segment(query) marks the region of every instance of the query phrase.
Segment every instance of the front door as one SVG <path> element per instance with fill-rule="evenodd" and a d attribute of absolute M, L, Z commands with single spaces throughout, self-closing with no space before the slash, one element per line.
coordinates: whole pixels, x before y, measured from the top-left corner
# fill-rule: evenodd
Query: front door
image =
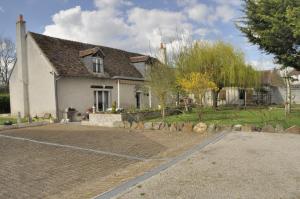
<path fill-rule="evenodd" d="M 98 112 L 102 112 L 106 111 L 109 107 L 110 103 L 110 92 L 108 91 L 103 90 L 99 91 L 94 91 L 94 104 L 96 108 L 97 113 Z"/>

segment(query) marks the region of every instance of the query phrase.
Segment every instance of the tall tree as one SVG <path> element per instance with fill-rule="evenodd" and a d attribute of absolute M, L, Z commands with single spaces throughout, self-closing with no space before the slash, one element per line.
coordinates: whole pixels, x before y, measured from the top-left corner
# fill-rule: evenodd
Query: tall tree
<path fill-rule="evenodd" d="M 164 64 L 158 61 L 156 61 L 147 72 L 146 77 L 147 83 L 147 87 L 149 87 L 155 96 L 158 98 L 161 109 L 162 118 L 164 119 L 165 117 L 165 110 L 169 94 L 171 93 L 174 88 L 175 82 L 175 80 L 174 69 L 169 67 L 167 64 Z"/>
<path fill-rule="evenodd" d="M 184 48 L 178 57 L 177 61 L 178 75 L 182 75 L 187 74 L 191 72 L 198 72 L 207 74 L 210 78 L 216 85 L 217 89 L 213 89 L 213 105 L 215 108 L 217 107 L 218 95 L 220 91 L 223 87 L 237 86 L 241 86 L 244 79 L 241 78 L 241 74 L 246 72 L 247 68 L 245 62 L 243 53 L 239 50 L 236 49 L 230 44 L 220 41 L 212 43 L 200 41 L 189 47 Z"/>
<path fill-rule="evenodd" d="M 244 16 L 237 24 L 237 26 L 253 44 L 257 44 L 261 49 L 270 54 L 273 54 L 277 63 L 282 65 L 283 68 L 292 67 L 299 70 L 300 68 L 300 0 L 243 0 L 244 4 L 243 8 Z M 289 113 L 291 109 L 291 77 L 285 75 L 286 88 L 287 92 L 286 101 L 286 113 Z"/>
<path fill-rule="evenodd" d="M 13 42 L 9 39 L 0 37 L 0 81 L 8 90 L 9 78 L 9 74 L 11 67 L 15 64 L 16 58 L 15 46 Z"/>

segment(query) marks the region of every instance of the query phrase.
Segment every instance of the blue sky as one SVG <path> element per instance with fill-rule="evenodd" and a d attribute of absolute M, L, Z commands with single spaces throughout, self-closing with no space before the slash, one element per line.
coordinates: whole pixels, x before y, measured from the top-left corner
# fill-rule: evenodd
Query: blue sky
<path fill-rule="evenodd" d="M 23 14 L 29 31 L 46 34 L 52 36 L 109 46 L 134 51 L 145 53 L 153 53 L 162 40 L 170 46 L 172 46 L 182 42 L 182 37 L 192 40 L 223 40 L 231 43 L 244 51 L 247 61 L 259 69 L 268 69 L 274 67 L 272 56 L 265 54 L 256 47 L 247 42 L 247 40 L 236 28 L 233 22 L 241 16 L 240 10 L 241 4 L 240 0 L 126 0 L 0 0 L 0 35 L 15 40 L 15 23 L 19 14 Z"/>

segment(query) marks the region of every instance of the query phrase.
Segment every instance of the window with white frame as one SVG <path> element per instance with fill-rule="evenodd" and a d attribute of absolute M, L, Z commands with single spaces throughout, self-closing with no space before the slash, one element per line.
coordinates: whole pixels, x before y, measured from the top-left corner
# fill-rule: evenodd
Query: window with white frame
<path fill-rule="evenodd" d="M 93 72 L 96 73 L 102 73 L 104 72 L 103 59 L 98 57 L 93 57 Z"/>

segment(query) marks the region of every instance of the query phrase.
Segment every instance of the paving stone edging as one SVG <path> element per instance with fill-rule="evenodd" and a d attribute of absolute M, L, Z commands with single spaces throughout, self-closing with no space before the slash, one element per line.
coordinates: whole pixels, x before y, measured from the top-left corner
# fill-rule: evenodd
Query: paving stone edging
<path fill-rule="evenodd" d="M 52 123 L 45 121 L 41 121 L 43 122 L 36 122 L 28 123 L 24 123 L 9 125 L 0 125 L 0 131 L 8 130 L 13 129 L 25 128 L 32 127 L 42 126 L 51 124 Z"/>
<path fill-rule="evenodd" d="M 225 130 L 228 131 L 233 131 L 254 132 L 258 132 L 281 133 L 293 133 L 300 134 L 300 127 L 295 125 L 288 128 L 284 130 L 283 126 L 278 124 L 274 127 L 271 125 L 266 125 L 261 128 L 254 125 L 242 125 L 238 124 L 234 125 L 226 125 L 208 124 L 200 122 L 195 125 L 189 122 L 179 122 L 170 124 L 162 122 L 131 122 L 125 121 L 119 122 L 113 122 L 113 127 L 119 128 L 123 128 L 137 130 L 160 130 L 174 132 L 194 132 L 198 133 L 211 132 L 220 132 Z"/>

